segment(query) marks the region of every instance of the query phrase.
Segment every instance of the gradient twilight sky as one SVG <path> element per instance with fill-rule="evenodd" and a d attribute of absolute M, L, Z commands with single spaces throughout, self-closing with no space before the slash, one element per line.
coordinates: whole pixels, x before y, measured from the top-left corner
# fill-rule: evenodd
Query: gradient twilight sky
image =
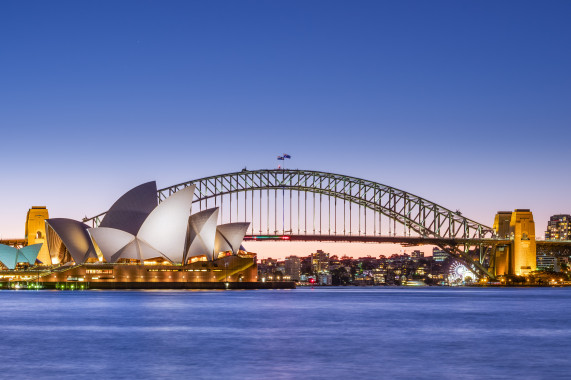
<path fill-rule="evenodd" d="M 286 152 L 293 156 L 288 167 L 328 171 L 369 179 L 409 191 L 491 226 L 496 211 L 530 207 L 534 213 L 537 233 L 541 235 L 551 214 L 571 212 L 568 156 L 571 131 L 571 1 L 223 1 L 136 1 L 4 1 L 0 3 L 0 84 L 1 172 L 0 237 L 23 237 L 26 212 L 31 205 L 47 205 L 52 217 L 80 218 L 102 212 L 125 191 L 145 181 L 157 180 L 159 188 L 205 176 L 239 170 L 276 167 L 276 155 Z M 355 245 L 343 250 L 366 250 Z"/>

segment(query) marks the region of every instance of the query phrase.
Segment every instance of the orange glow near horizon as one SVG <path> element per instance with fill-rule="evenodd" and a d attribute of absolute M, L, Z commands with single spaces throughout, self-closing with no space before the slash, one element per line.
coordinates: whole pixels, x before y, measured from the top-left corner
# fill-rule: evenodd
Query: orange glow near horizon
<path fill-rule="evenodd" d="M 375 257 L 382 255 L 389 256 L 393 254 L 400 254 L 409 253 L 415 250 L 420 250 L 426 256 L 431 256 L 432 252 L 433 246 L 429 245 L 409 247 L 404 247 L 398 244 L 349 243 L 319 242 L 269 242 L 247 241 L 243 243 L 249 252 L 253 252 L 257 254 L 259 260 L 268 258 L 279 259 L 281 260 L 288 256 L 293 255 L 302 257 L 307 256 L 320 249 L 331 254 L 341 257 L 346 255 L 354 258 L 370 256 Z"/>

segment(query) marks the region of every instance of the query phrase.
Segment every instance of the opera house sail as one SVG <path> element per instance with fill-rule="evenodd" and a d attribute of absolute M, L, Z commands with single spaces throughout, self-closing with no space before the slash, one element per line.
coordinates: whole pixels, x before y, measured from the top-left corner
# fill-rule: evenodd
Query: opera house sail
<path fill-rule="evenodd" d="M 52 264 L 62 264 L 72 262 L 80 264 L 86 261 L 90 258 L 96 258 L 97 256 L 87 230 L 88 226 L 80 222 L 71 219 L 59 218 L 46 220 L 47 245 L 52 260 Z"/>
<path fill-rule="evenodd" d="M 20 248 L 17 248 L 4 245 L 0 245 L 0 261 L 9 269 L 15 269 L 18 263 L 27 263 L 33 265 L 36 261 L 39 252 L 43 244 L 35 244 Z"/>

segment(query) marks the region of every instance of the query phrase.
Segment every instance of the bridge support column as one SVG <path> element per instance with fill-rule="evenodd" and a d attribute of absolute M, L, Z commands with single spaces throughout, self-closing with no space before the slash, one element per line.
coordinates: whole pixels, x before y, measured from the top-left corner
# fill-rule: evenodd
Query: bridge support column
<path fill-rule="evenodd" d="M 492 253 L 494 263 L 493 268 L 490 268 L 496 276 L 511 275 L 524 275 L 528 274 L 536 269 L 536 254 L 535 227 L 531 211 L 527 209 L 517 209 L 513 212 L 500 211 L 496 214 L 493 227 L 498 237 L 511 240 L 510 244 L 495 246 Z"/>
<path fill-rule="evenodd" d="M 510 232 L 513 239 L 513 270 L 515 275 L 525 275 L 536 270 L 536 253 L 535 226 L 533 216 L 530 210 L 526 209 L 516 209 L 512 215 L 510 223 Z"/>
<path fill-rule="evenodd" d="M 47 244 L 46 235 L 45 220 L 50 218 L 47 208 L 44 206 L 34 206 L 29 209 L 27 215 L 25 229 L 25 236 L 28 245 L 31 245 L 41 243 L 43 244 L 37 257 L 44 265 L 51 265 L 52 263 Z"/>

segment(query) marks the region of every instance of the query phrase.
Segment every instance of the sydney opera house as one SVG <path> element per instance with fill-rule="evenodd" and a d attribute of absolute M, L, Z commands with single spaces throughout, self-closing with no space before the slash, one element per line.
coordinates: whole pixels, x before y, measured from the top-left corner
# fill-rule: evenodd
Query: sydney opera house
<path fill-rule="evenodd" d="M 149 182 L 136 187 L 126 193 L 111 206 L 97 227 L 92 228 L 79 221 L 62 218 L 45 218 L 45 228 L 38 227 L 35 237 L 44 244 L 33 244 L 18 248 L 0 245 L 0 260 L 5 268 L 0 271 L 0 282 L 4 284 L 17 281 L 32 281 L 40 287 L 83 288 L 237 288 L 258 287 L 256 258 L 254 254 L 245 251 L 241 244 L 250 223 L 231 223 L 218 225 L 218 207 L 191 213 L 195 186 L 190 186 L 176 192 L 158 204 L 156 182 Z M 32 230 L 27 225 L 26 234 L 34 234 Z"/>

